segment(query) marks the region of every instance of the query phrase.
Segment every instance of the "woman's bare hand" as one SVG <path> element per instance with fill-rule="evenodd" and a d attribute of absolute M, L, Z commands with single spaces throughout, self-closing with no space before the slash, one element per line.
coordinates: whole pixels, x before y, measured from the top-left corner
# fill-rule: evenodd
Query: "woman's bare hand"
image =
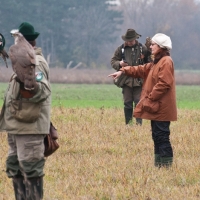
<path fill-rule="evenodd" d="M 108 75 L 108 77 L 112 77 L 114 79 L 118 78 L 120 76 L 122 76 L 120 75 L 124 72 L 120 71 L 118 71 L 112 74 Z"/>

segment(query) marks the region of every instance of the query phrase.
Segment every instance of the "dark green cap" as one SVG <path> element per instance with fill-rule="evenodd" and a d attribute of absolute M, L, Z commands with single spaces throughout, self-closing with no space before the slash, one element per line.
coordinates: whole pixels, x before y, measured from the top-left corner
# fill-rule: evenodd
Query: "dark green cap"
<path fill-rule="evenodd" d="M 27 39 L 25 40 L 31 41 L 35 40 L 39 35 L 41 33 L 35 32 L 34 28 L 31 24 L 27 22 L 23 22 L 19 27 L 19 29 L 18 27 L 20 33 L 22 33 L 22 35 Z"/>

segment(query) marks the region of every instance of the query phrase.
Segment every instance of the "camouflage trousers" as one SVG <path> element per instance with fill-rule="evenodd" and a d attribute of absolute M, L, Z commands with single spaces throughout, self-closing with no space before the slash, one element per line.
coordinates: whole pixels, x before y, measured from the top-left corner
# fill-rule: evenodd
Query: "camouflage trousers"
<path fill-rule="evenodd" d="M 6 172 L 8 177 L 11 178 L 18 176 L 23 176 L 27 178 L 29 178 L 40 177 L 44 175 L 43 171 L 45 162 L 44 155 L 44 139 L 45 135 L 34 134 L 28 135 L 9 134 L 7 135 L 8 139 L 8 146 L 9 144 L 8 156 L 6 162 Z"/>

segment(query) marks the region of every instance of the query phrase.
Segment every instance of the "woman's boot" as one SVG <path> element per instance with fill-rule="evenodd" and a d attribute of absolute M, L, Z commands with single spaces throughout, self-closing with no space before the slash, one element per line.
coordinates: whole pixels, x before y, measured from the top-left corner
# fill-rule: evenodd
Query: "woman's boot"
<path fill-rule="evenodd" d="M 159 154 L 155 154 L 154 157 L 154 163 L 155 167 L 161 167 L 161 158 Z"/>
<path fill-rule="evenodd" d="M 168 168 L 172 166 L 173 161 L 173 157 L 160 157 L 161 161 L 161 167 L 165 167 Z"/>

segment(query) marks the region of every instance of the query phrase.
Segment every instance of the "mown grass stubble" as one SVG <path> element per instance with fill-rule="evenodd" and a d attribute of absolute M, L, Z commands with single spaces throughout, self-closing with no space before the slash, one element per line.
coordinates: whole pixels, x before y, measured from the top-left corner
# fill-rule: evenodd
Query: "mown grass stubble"
<path fill-rule="evenodd" d="M 153 143 L 151 138 L 150 123 L 146 119 L 143 123 L 143 126 L 125 126 L 122 109 L 113 109 L 82 108 L 76 109 L 59 107 L 52 110 L 52 120 L 57 127 L 59 132 L 59 141 L 60 147 L 57 152 L 46 160 L 44 183 L 44 199 L 49 200 L 101 200 L 129 200 L 178 200 L 182 199 L 191 200 L 200 199 L 200 174 L 199 165 L 200 161 L 199 157 L 200 147 L 199 143 L 200 121 L 200 110 L 178 110 L 179 121 L 171 123 L 171 140 L 174 151 L 174 163 L 172 168 L 168 170 L 164 169 L 158 169 L 154 167 Z M 11 180 L 7 178 L 4 170 L 1 175 L 0 186 L 0 199 L 10 200 L 14 199 Z M 6 133 L 0 135 L 1 146 L 0 165 L 1 169 L 5 169 L 5 163 L 7 151 Z"/>

